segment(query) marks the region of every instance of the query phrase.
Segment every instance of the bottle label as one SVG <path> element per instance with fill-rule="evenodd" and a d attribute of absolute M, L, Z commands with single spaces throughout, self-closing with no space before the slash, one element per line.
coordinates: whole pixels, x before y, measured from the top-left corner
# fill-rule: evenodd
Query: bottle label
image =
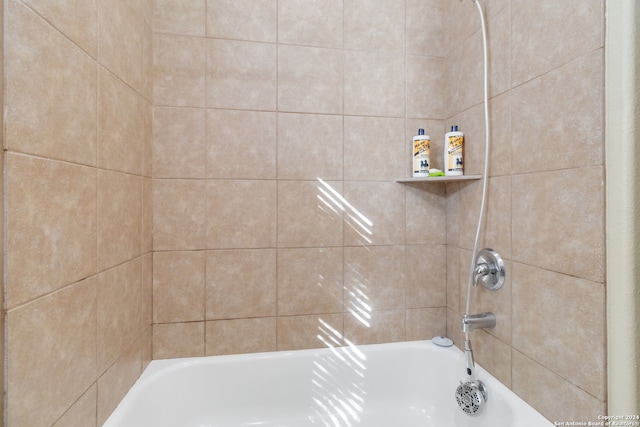
<path fill-rule="evenodd" d="M 414 173 L 427 174 L 429 170 L 430 166 L 430 139 L 420 139 L 414 140 L 413 165 L 413 169 Z"/>
<path fill-rule="evenodd" d="M 448 138 L 447 157 L 448 161 L 446 166 L 448 171 L 463 171 L 463 147 L 464 137 L 457 135 L 455 136 L 449 136 Z"/>

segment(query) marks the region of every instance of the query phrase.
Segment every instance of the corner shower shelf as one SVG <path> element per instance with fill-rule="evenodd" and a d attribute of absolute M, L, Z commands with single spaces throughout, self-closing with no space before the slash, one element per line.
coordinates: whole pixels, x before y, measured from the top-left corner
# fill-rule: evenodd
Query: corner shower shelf
<path fill-rule="evenodd" d="M 423 177 L 415 178 L 411 177 L 403 178 L 396 178 L 394 182 L 403 183 L 419 183 L 423 182 L 434 183 L 445 183 L 452 182 L 467 181 L 478 180 L 482 178 L 482 175 L 463 175 L 459 176 L 445 176 Z"/>

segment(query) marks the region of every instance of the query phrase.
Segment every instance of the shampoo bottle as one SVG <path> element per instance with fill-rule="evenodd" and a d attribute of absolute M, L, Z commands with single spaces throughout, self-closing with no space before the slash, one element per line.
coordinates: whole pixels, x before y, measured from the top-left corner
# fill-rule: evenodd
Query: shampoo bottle
<path fill-rule="evenodd" d="M 413 137 L 413 148 L 412 152 L 413 156 L 413 177 L 429 177 L 430 159 L 430 140 L 429 136 L 424 134 L 424 129 L 418 129 L 418 135 Z"/>
<path fill-rule="evenodd" d="M 445 134 L 444 155 L 444 171 L 446 176 L 456 176 L 463 175 L 463 170 L 464 166 L 463 161 L 463 156 L 464 136 L 463 132 L 458 131 L 458 126 L 451 126 L 451 131 Z"/>

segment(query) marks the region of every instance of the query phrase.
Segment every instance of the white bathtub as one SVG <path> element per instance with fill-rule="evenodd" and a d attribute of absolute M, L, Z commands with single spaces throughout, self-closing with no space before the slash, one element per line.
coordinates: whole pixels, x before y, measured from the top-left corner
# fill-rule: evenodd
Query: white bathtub
<path fill-rule="evenodd" d="M 470 417 L 458 408 L 454 396 L 456 388 L 465 376 L 463 354 L 455 347 L 439 348 L 430 341 L 413 342 L 324 349 L 152 361 L 136 383 L 106 422 L 104 427 L 235 427 L 239 426 L 296 427 L 310 426 L 417 427 L 542 427 L 553 425 L 479 366 L 476 373 L 488 390 L 488 400 L 480 416 Z"/>

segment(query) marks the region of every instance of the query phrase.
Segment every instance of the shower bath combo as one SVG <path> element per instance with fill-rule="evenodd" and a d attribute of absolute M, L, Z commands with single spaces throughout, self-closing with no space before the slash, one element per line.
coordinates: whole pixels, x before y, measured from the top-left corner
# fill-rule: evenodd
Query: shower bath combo
<path fill-rule="evenodd" d="M 476 378 L 471 339 L 471 332 L 475 329 L 496 327 L 496 319 L 494 314 L 490 312 L 475 314 L 470 314 L 470 301 L 472 285 L 477 286 L 481 284 L 486 288 L 494 291 L 499 289 L 503 286 L 505 277 L 505 268 L 502 260 L 498 253 L 488 247 L 478 251 L 478 243 L 483 221 L 486 202 L 490 138 L 490 128 L 488 106 L 488 74 L 487 41 L 485 21 L 481 3 L 477 0 L 471 0 L 476 4 L 481 22 L 483 45 L 484 73 L 484 107 L 485 129 L 485 154 L 483 175 L 482 196 L 471 262 L 467 291 L 465 312 L 461 320 L 461 328 L 465 335 L 464 355 L 465 354 L 466 381 L 460 383 L 455 392 L 455 397 L 458 405 L 463 412 L 471 416 L 477 416 L 481 414 L 488 397 L 488 393 L 484 384 Z"/>

